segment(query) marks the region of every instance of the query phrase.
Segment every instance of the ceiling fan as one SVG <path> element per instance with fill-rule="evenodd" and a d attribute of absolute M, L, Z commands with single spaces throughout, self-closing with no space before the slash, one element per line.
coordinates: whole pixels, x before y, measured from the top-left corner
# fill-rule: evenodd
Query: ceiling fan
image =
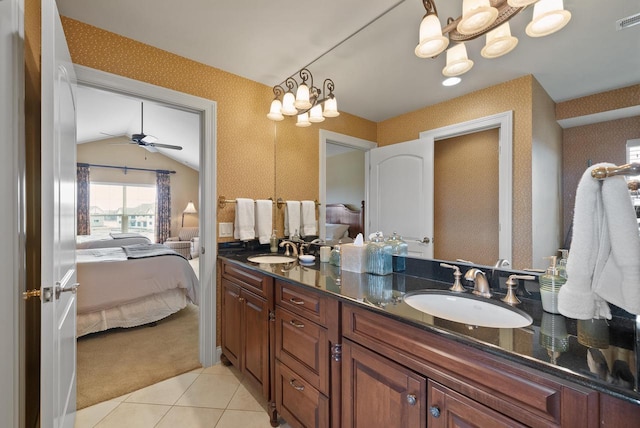
<path fill-rule="evenodd" d="M 144 104 L 145 103 L 141 102 L 141 129 L 140 133 L 132 134 L 131 139 L 131 144 L 136 144 L 140 146 L 145 148 L 150 151 L 157 151 L 153 149 L 160 148 L 170 149 L 177 150 L 183 150 L 182 146 L 173 145 L 157 143 L 157 138 L 151 135 L 145 134 L 143 130 L 144 110 Z"/>

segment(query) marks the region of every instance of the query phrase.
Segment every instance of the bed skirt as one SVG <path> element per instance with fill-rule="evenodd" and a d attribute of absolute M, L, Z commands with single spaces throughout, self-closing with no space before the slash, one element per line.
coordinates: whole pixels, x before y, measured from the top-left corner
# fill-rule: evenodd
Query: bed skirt
<path fill-rule="evenodd" d="M 100 311 L 81 314 L 77 314 L 77 337 L 96 332 L 119 327 L 126 328 L 138 326 L 146 324 L 160 320 L 186 307 L 188 300 L 184 289 L 178 288 L 168 290 L 119 306 Z"/>

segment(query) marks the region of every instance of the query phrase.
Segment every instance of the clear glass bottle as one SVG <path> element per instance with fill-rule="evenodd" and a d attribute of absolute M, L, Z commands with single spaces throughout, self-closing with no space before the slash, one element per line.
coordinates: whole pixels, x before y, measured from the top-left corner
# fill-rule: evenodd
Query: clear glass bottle
<path fill-rule="evenodd" d="M 539 282 L 541 298 L 543 310 L 552 313 L 557 314 L 559 313 L 558 306 L 558 294 L 561 287 L 566 281 L 566 279 L 558 274 L 556 263 L 557 256 L 545 257 L 550 260 L 550 265 L 544 274 L 539 277 Z"/>
<path fill-rule="evenodd" d="M 338 266 L 338 268 L 341 264 L 341 258 L 340 245 L 338 244 L 333 247 L 333 248 L 330 254 L 329 264 L 330 263 L 331 265 Z"/>
<path fill-rule="evenodd" d="M 392 259 L 392 267 L 394 272 L 401 272 L 406 270 L 406 257 L 408 254 L 408 244 L 394 231 L 391 237 L 387 238 L 386 243 L 391 244 L 393 258 Z"/>
<path fill-rule="evenodd" d="M 385 242 L 381 233 L 378 233 L 372 237 L 371 241 L 366 248 L 366 272 L 377 275 L 387 275 L 393 273 L 392 262 L 392 246 Z"/>
<path fill-rule="evenodd" d="M 276 235 L 277 230 L 273 230 L 273 232 L 270 238 L 270 252 L 273 253 L 277 253 L 278 251 L 278 242 L 277 233 Z"/>

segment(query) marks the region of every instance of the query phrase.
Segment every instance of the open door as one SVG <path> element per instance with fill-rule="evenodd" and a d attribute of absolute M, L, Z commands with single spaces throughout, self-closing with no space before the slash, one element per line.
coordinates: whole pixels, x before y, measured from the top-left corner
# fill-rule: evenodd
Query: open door
<path fill-rule="evenodd" d="M 422 258 L 433 258 L 433 146 L 428 138 L 411 141 L 375 148 L 370 151 L 369 205 L 368 209 L 370 225 L 369 232 L 381 231 L 387 236 L 395 231 L 408 243 L 410 256 Z"/>
<path fill-rule="evenodd" d="M 76 170 L 75 75 L 56 5 L 54 0 L 42 0 L 42 56 L 41 75 L 42 81 L 41 194 L 41 287 L 40 291 L 41 307 L 41 402 L 40 425 L 44 427 L 73 428 L 75 420 L 76 392 L 76 268 L 75 264 L 76 200 Z"/>

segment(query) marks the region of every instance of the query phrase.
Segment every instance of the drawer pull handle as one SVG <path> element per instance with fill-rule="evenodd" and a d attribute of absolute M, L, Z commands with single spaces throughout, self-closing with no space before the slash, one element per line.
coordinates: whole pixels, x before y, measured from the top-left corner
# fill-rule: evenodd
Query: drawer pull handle
<path fill-rule="evenodd" d="M 431 414 L 434 418 L 438 418 L 440 415 L 440 410 L 438 406 L 431 406 L 429 409 L 429 410 Z"/>
<path fill-rule="evenodd" d="M 407 397 L 407 402 L 410 406 L 414 406 L 417 402 L 417 399 L 415 395 L 413 394 L 408 394 Z"/>
<path fill-rule="evenodd" d="M 304 328 L 304 324 L 302 323 L 300 323 L 295 320 L 292 320 L 288 323 L 293 326 L 297 328 Z"/>
<path fill-rule="evenodd" d="M 288 300 L 293 304 L 298 305 L 304 305 L 305 303 L 304 301 L 293 297 Z"/>
<path fill-rule="evenodd" d="M 291 379 L 289 382 L 290 385 L 295 389 L 299 391 L 304 391 L 305 387 L 302 385 L 296 385 L 295 383 L 295 379 Z"/>

